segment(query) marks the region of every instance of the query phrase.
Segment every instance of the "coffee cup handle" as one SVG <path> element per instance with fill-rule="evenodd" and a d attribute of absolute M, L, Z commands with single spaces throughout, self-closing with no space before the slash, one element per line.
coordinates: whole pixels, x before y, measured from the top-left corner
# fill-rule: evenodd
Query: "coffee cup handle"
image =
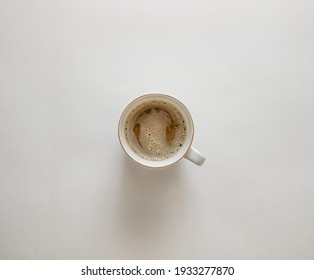
<path fill-rule="evenodd" d="M 187 152 L 184 157 L 197 165 L 201 166 L 204 163 L 206 159 L 202 153 L 201 153 L 197 150 L 191 146 Z"/>

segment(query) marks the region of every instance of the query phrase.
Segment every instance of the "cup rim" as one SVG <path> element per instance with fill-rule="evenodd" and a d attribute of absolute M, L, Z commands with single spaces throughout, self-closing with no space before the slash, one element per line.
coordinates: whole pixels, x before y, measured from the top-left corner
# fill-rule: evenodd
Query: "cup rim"
<path fill-rule="evenodd" d="M 187 153 L 191 147 L 194 139 L 194 122 L 192 117 L 189 111 L 185 105 L 180 101 L 176 98 L 168 94 L 157 92 L 151 92 L 153 93 L 148 93 L 141 95 L 129 102 L 122 112 L 119 119 L 118 126 L 118 136 L 120 144 L 124 151 L 132 160 L 138 164 L 147 168 L 152 168 L 152 169 L 169 167 L 170 166 L 174 165 L 179 162 L 182 158 L 184 158 Z M 124 145 L 122 142 L 120 132 L 120 128 L 122 120 L 122 118 L 125 114 L 127 110 L 130 105 L 138 100 L 147 96 L 152 96 L 150 95 L 164 96 L 175 100 L 187 113 L 191 121 L 191 126 L 192 130 L 190 143 L 189 143 L 188 147 L 182 156 L 180 157 L 175 161 L 165 165 L 159 166 L 152 166 L 146 165 L 138 161 L 131 156 L 129 154 L 124 147 Z"/>

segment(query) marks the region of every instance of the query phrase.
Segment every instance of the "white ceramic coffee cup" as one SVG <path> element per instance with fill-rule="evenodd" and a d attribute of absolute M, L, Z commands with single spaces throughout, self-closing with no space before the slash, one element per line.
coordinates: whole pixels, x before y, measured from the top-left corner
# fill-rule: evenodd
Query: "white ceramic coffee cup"
<path fill-rule="evenodd" d="M 169 166 L 177 162 L 183 158 L 185 158 L 196 164 L 200 166 L 204 163 L 205 157 L 198 151 L 192 147 L 192 143 L 194 135 L 194 127 L 192 118 L 187 108 L 179 101 L 173 97 L 165 94 L 157 93 L 152 93 L 150 94 L 146 94 L 137 98 L 127 105 L 122 114 L 120 118 L 118 130 L 118 134 L 121 145 L 125 152 L 135 161 L 143 166 L 156 168 Z M 124 131 L 126 120 L 129 114 L 139 105 L 145 102 L 154 100 L 158 100 L 169 103 L 175 106 L 180 112 L 185 120 L 186 126 L 186 137 L 184 142 L 181 148 L 172 156 L 163 160 L 152 160 L 146 159 L 140 156 L 131 149 L 127 142 Z"/>

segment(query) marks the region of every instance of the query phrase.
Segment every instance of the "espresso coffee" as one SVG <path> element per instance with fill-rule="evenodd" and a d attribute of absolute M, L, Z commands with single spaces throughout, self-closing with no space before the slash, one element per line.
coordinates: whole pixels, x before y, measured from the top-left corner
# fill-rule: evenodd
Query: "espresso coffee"
<path fill-rule="evenodd" d="M 186 137 L 186 123 L 180 111 L 175 106 L 170 103 L 158 100 L 153 100 L 144 102 L 131 111 L 126 120 L 124 130 L 126 140 L 131 149 L 140 156 L 146 159 L 153 160 L 163 160 L 172 156 L 182 147 Z"/>

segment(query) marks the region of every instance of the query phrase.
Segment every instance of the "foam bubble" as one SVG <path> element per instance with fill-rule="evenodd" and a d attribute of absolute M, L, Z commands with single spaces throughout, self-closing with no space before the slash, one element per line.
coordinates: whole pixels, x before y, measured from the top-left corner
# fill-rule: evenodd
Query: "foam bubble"
<path fill-rule="evenodd" d="M 160 160 L 171 157 L 179 150 L 178 147 L 181 147 L 185 140 L 186 134 L 186 125 L 181 113 L 177 108 L 168 102 L 154 100 L 149 102 L 145 102 L 137 106 L 130 114 L 127 118 L 125 129 L 125 135 L 128 143 L 131 148 L 144 158 L 152 160 Z M 127 134 L 127 130 L 132 133 Z"/>

